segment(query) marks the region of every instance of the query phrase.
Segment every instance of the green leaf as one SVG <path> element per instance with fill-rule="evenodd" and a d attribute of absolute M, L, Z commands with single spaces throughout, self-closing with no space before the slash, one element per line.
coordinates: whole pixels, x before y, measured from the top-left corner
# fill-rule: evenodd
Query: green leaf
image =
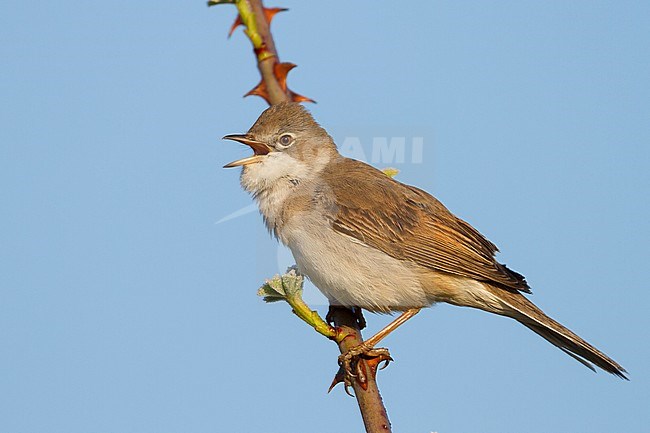
<path fill-rule="evenodd" d="M 258 296 L 262 296 L 265 302 L 275 302 L 283 300 L 301 298 L 304 279 L 302 275 L 298 274 L 295 267 L 290 267 L 285 274 L 281 276 L 277 275 L 264 283 L 258 290 Z"/>
<path fill-rule="evenodd" d="M 282 281 L 282 286 L 287 297 L 290 298 L 301 297 L 303 288 L 303 275 L 298 274 L 295 267 L 290 267 L 285 274 L 281 277 Z"/>
<path fill-rule="evenodd" d="M 276 274 L 272 279 L 268 280 L 261 286 L 257 292 L 258 296 L 262 296 L 265 302 L 275 302 L 283 300 L 286 300 L 286 294 L 283 288 L 282 280 L 280 276 Z"/>

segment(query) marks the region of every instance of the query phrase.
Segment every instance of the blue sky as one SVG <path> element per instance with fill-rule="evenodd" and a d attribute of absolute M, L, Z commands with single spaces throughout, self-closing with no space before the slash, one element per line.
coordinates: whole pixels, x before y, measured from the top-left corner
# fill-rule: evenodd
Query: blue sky
<path fill-rule="evenodd" d="M 239 188 L 237 171 L 220 168 L 248 151 L 219 137 L 246 130 L 265 106 L 262 100 L 240 97 L 259 81 L 249 43 L 239 29 L 229 41 L 225 38 L 236 11 L 230 6 L 207 9 L 204 2 L 6 2 L 0 15 L 0 225 L 0 431 L 14 433 L 303 432 L 361 431 L 357 405 L 339 389 L 325 393 L 336 368 L 336 347 L 300 323 L 283 304 L 265 305 L 255 294 L 261 282 L 291 264 L 291 258 L 269 238 L 256 212 L 217 224 L 224 216 L 250 205 L 251 199 Z M 649 242 L 650 82 L 650 4 L 642 1 L 476 1 L 388 2 L 285 2 L 276 4 L 292 9 L 276 18 L 273 28 L 281 59 L 299 64 L 288 80 L 293 89 L 318 101 L 310 110 L 339 143 L 372 159 L 373 139 L 404 138 L 405 162 L 378 159 L 374 165 L 399 167 L 398 179 L 431 192 L 500 247 L 499 259 L 528 277 L 538 306 L 623 364 L 630 373 L 630 383 L 587 369 L 513 321 L 443 304 L 423 312 L 385 341 L 397 361 L 379 375 L 379 383 L 396 432 L 645 432 L 650 419 L 648 246 Z M 327 309 L 313 287 L 306 287 L 306 298 L 323 314 Z M 381 328 L 390 318 L 369 315 L 370 332 Z M 413 141 L 422 137 L 422 159 L 412 162 Z"/>

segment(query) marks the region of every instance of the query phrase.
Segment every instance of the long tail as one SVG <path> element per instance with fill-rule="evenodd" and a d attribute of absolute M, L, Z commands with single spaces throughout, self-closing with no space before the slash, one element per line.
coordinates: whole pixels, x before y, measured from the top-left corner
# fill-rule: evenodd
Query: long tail
<path fill-rule="evenodd" d="M 589 368 L 593 370 L 595 365 L 607 372 L 627 380 L 626 371 L 623 367 L 577 335 L 547 315 L 521 294 L 507 291 L 501 288 L 491 286 L 486 284 L 486 287 L 492 295 L 496 296 L 507 308 L 498 314 L 507 315 L 515 319 Z"/>

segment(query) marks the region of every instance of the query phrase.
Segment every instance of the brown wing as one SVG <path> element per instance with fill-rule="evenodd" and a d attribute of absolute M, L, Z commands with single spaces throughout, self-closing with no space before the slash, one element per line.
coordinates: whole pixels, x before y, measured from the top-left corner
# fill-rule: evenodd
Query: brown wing
<path fill-rule="evenodd" d="M 531 292 L 524 277 L 496 261 L 494 255 L 498 248 L 467 223 L 451 214 L 438 200 L 422 190 L 394 181 L 378 170 L 361 162 L 342 157 L 336 164 L 338 170 L 326 169 L 323 173 L 324 186 L 334 192 L 336 200 L 328 205 L 328 213 L 335 230 L 353 237 L 398 259 L 411 261 L 428 268 L 491 283 L 509 290 Z M 334 172 L 346 174 L 337 176 Z"/>

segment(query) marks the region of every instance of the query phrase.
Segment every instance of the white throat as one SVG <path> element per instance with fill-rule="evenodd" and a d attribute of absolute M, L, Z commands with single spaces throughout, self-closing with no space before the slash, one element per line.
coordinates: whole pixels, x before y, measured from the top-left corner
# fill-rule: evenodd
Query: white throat
<path fill-rule="evenodd" d="M 331 156 L 324 152 L 308 163 L 298 160 L 283 152 L 272 152 L 261 162 L 249 165 L 243 168 L 240 179 L 242 187 L 254 197 L 258 204 L 259 209 L 269 230 L 278 236 L 278 226 L 282 224 L 282 213 L 287 201 L 294 192 L 317 177 L 320 172 L 329 161 Z"/>

